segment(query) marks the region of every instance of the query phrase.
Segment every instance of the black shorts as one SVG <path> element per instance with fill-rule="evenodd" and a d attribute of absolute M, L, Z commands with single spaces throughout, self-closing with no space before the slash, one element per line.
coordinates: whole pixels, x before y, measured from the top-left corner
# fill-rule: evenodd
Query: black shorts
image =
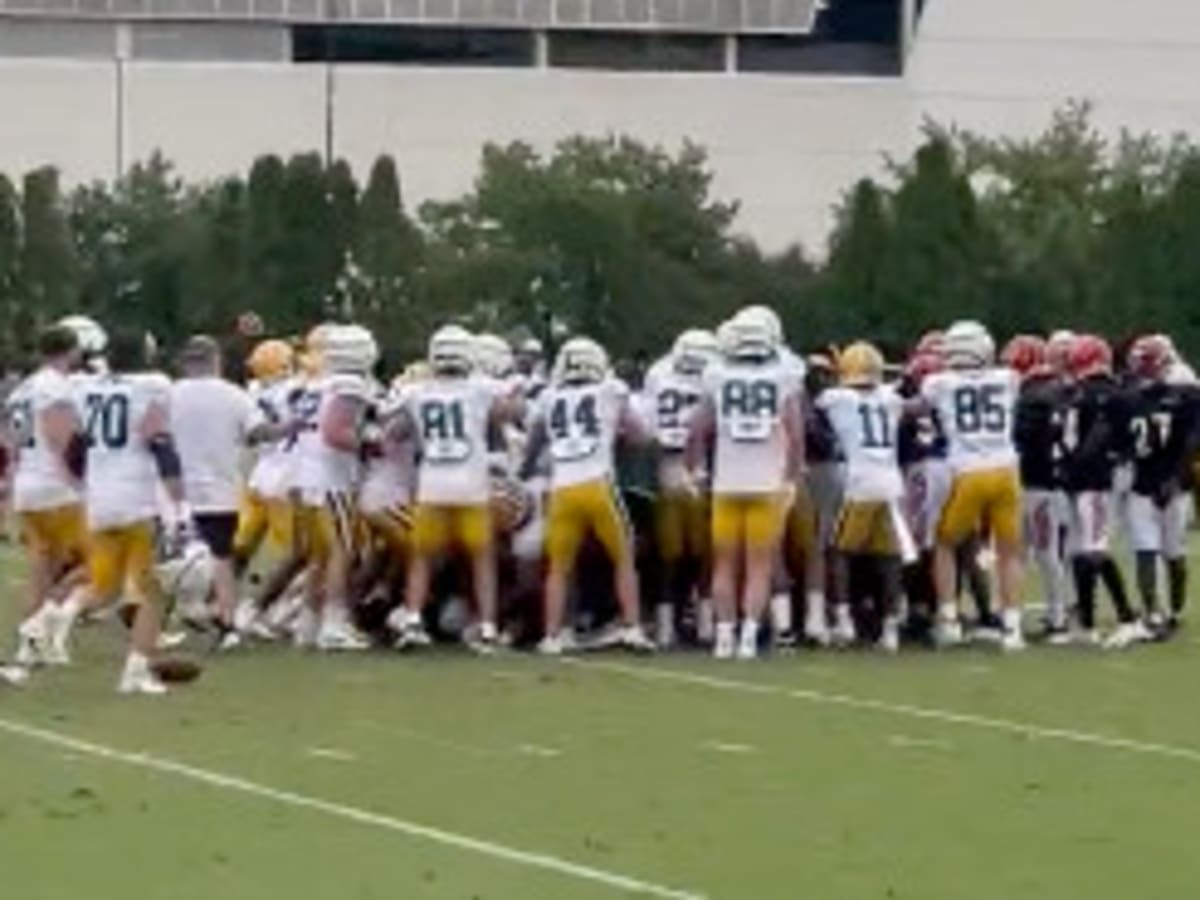
<path fill-rule="evenodd" d="M 237 529 L 239 515 L 235 512 L 205 512 L 193 514 L 193 519 L 198 537 L 207 545 L 213 557 L 222 560 L 231 559 L 233 554 L 234 539 Z"/>

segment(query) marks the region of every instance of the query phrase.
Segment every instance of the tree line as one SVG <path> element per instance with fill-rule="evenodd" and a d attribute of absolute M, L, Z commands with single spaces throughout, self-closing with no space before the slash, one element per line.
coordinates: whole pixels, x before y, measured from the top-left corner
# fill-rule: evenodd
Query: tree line
<path fill-rule="evenodd" d="M 1200 149 L 1183 137 L 1125 134 L 1108 141 L 1093 127 L 1086 104 L 1061 109 L 1040 135 L 1023 140 L 997 139 L 930 124 L 912 156 L 890 161 L 886 175 L 856 184 L 842 200 L 826 257 L 818 263 L 798 246 L 770 255 L 736 231 L 737 203 L 713 196 L 711 168 L 703 148 L 687 143 L 672 151 L 620 136 L 569 138 L 545 154 L 524 143 L 485 146 L 474 187 L 460 197 L 406 209 L 394 160 L 380 155 L 361 184 L 344 160 L 328 164 L 316 153 L 259 157 L 246 174 L 188 184 L 161 155 L 135 165 L 121 179 L 66 189 L 50 166 L 26 173 L 16 182 L 0 174 L 0 357 L 11 367 L 24 363 L 37 328 L 72 311 L 148 330 L 169 348 L 197 330 L 245 343 L 237 328 L 257 318 L 270 335 L 297 335 L 322 318 L 352 318 L 374 329 L 392 368 L 420 354 L 430 330 L 448 319 L 515 337 L 533 335 L 551 344 L 570 332 L 588 333 L 625 358 L 659 352 L 684 327 L 715 324 L 744 303 L 765 303 L 779 310 L 795 345 L 807 349 L 867 336 L 897 354 L 926 329 L 969 315 L 987 321 L 1000 335 L 1067 327 L 1119 337 L 1144 330 L 1170 331 L 1184 349 L 1200 349 L 1200 256 L 1191 247 L 1200 231 Z"/>

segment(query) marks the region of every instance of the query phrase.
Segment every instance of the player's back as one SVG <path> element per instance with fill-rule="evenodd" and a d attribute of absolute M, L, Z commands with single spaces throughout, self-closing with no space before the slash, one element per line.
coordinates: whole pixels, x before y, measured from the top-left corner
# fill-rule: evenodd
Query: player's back
<path fill-rule="evenodd" d="M 504 388 L 499 382 L 477 374 L 433 377 L 406 387 L 399 401 L 410 417 L 416 434 L 419 455 L 418 498 L 420 502 L 438 504 L 475 504 L 483 501 L 489 494 L 488 465 L 489 431 L 495 399 Z"/>
<path fill-rule="evenodd" d="M 651 424 L 656 442 L 661 449 L 668 453 L 680 453 L 686 448 L 689 427 L 702 395 L 703 384 L 700 376 L 678 372 L 670 356 L 658 360 L 648 371 L 643 392 L 645 399 L 644 405 L 646 417 Z"/>
<path fill-rule="evenodd" d="M 1087 378 L 1073 385 L 1064 413 L 1061 438 L 1062 482 L 1072 492 L 1093 491 L 1106 491 L 1112 488 L 1115 468 L 1127 453 L 1129 445 L 1129 403 L 1119 384 L 1108 373 Z"/>
<path fill-rule="evenodd" d="M 758 361 L 723 360 L 710 366 L 705 375 L 705 389 L 713 404 L 715 433 L 713 489 L 715 493 L 738 494 L 760 494 L 776 492 L 783 487 L 787 474 L 788 438 L 785 414 L 787 406 L 799 390 L 802 374 L 776 357 Z"/>
<path fill-rule="evenodd" d="M 13 487 L 14 508 L 19 511 L 45 509 L 75 502 L 80 498 L 68 477 L 63 460 L 49 442 L 43 428 L 42 417 L 47 410 L 58 404 L 74 405 L 74 388 L 67 376 L 49 367 L 38 370 L 19 384 L 7 400 L 7 417 L 18 454 Z"/>
<path fill-rule="evenodd" d="M 89 381 L 83 393 L 83 428 L 87 440 L 86 499 L 89 526 L 93 528 L 115 527 L 154 517 L 159 508 L 158 471 L 146 438 L 150 417 L 160 418 L 164 433 L 169 425 L 170 381 L 162 374 L 139 374 L 97 376 Z"/>
<path fill-rule="evenodd" d="M 903 412 L 904 402 L 890 386 L 880 385 L 868 388 L 838 387 L 825 389 L 815 403 L 827 415 L 846 463 L 846 496 L 855 500 L 889 501 L 899 498 L 903 491 L 898 456 L 898 428 Z"/>
<path fill-rule="evenodd" d="M 1042 490 L 1054 490 L 1059 484 L 1059 448 L 1063 414 L 1063 405 L 1067 397 L 1063 384 L 1057 377 L 1049 374 L 1030 377 L 1022 384 L 1017 403 L 1014 436 L 1020 462 L 1021 481 L 1025 487 Z"/>
<path fill-rule="evenodd" d="M 186 494 L 193 508 L 201 511 L 237 509 L 240 475 L 240 457 L 255 406 L 244 390 L 216 375 L 177 380 L 171 388 L 171 428 L 183 467 Z"/>
<path fill-rule="evenodd" d="M 973 369 L 953 369 L 928 375 L 920 390 L 937 414 L 937 419 L 946 440 L 947 460 L 954 471 L 968 471 L 1007 467 L 1015 464 L 1017 457 L 1013 439 L 1013 421 L 1018 389 L 1018 377 L 1011 369 L 998 367 L 984 367 Z"/>
<path fill-rule="evenodd" d="M 549 385 L 538 400 L 539 417 L 545 422 L 548 438 L 552 489 L 614 477 L 614 450 L 619 433 L 621 418 L 629 397 L 629 390 L 625 382 L 610 375 L 599 382 Z"/>
<path fill-rule="evenodd" d="M 1168 482 L 1178 482 L 1186 477 L 1192 453 L 1197 444 L 1197 428 L 1200 423 L 1200 389 L 1191 384 L 1174 384 L 1155 381 L 1133 387 L 1128 395 L 1129 447 L 1133 462 L 1133 491 L 1151 496 Z"/>

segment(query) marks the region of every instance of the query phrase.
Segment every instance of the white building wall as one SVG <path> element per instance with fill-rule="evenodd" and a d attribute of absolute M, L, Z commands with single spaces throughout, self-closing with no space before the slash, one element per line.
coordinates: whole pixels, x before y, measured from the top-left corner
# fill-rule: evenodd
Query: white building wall
<path fill-rule="evenodd" d="M 622 133 L 675 148 L 686 138 L 709 148 L 717 196 L 742 202 L 738 228 L 774 250 L 799 241 L 816 252 L 822 252 L 837 199 L 856 178 L 881 170 L 884 153 L 903 143 L 911 129 L 905 89 L 899 80 L 803 78 L 791 76 L 586 73 L 560 70 L 424 69 L 340 66 L 335 77 L 335 150 L 362 172 L 381 151 L 397 157 L 408 204 L 457 196 L 471 186 L 485 141 L 525 140 L 542 149 L 571 134 Z M 324 145 L 324 67 L 265 64 L 133 63 L 125 64 L 126 158 L 130 162 L 160 149 L 190 177 L 210 177 L 245 169 L 257 154 L 321 150 Z M 15 172 L 47 161 L 61 167 L 68 182 L 111 176 L 115 165 L 115 66 L 21 60 L 0 64 L 0 108 L 17 112 L 0 118 L 0 171 Z"/>
<path fill-rule="evenodd" d="M 909 62 L 908 79 L 919 114 L 994 134 L 1026 135 L 1043 128 L 1055 107 L 1075 98 L 1093 102 L 1096 124 L 1110 133 L 1124 128 L 1170 133 L 1181 130 L 1200 137 L 1200 3 L 1189 0 L 930 0 Z"/>

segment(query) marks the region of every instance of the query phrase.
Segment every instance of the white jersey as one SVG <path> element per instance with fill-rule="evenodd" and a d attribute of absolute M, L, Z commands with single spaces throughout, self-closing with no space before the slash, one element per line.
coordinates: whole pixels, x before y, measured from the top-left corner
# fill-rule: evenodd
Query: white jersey
<path fill-rule="evenodd" d="M 713 494 L 775 494 L 785 486 L 787 473 L 788 443 L 784 420 L 785 407 L 801 391 L 800 376 L 804 369 L 793 361 L 781 357 L 759 363 L 722 360 L 709 365 L 704 375 L 704 391 L 713 404 L 715 433 L 714 451 Z"/>
<path fill-rule="evenodd" d="M 377 417 L 385 429 L 379 456 L 370 456 L 364 464 L 362 483 L 359 492 L 359 509 L 364 513 L 370 515 L 406 506 L 411 503 L 415 493 L 417 473 L 417 448 L 415 436 L 397 440 L 388 428 L 389 421 L 396 413 L 403 398 L 399 392 L 393 391 L 377 401 Z"/>
<path fill-rule="evenodd" d="M 33 511 L 53 508 L 78 502 L 80 498 L 75 482 L 60 454 L 50 447 L 43 432 L 41 418 L 46 411 L 61 404 L 75 409 L 74 385 L 67 376 L 53 368 L 44 367 L 22 381 L 9 397 L 7 403 L 7 416 L 17 454 L 13 485 L 13 506 L 16 511 Z"/>
<path fill-rule="evenodd" d="M 690 428 L 702 396 L 703 382 L 701 374 L 689 375 L 677 370 L 671 357 L 667 356 L 654 363 L 647 372 L 641 396 L 642 417 L 649 424 L 654 438 L 661 451 L 659 466 L 659 488 L 668 491 L 680 488 L 686 480 L 683 453 L 686 447 Z"/>
<path fill-rule="evenodd" d="M 547 431 L 550 466 L 550 488 L 554 490 L 599 480 L 611 479 L 614 475 L 614 450 L 623 417 L 630 408 L 628 386 L 619 379 L 611 376 L 597 383 L 573 385 L 550 385 L 539 395 L 534 419 L 543 423 Z"/>
<path fill-rule="evenodd" d="M 1006 368 L 996 367 L 972 370 L 950 370 L 933 374 L 926 378 L 920 393 L 935 411 L 947 444 L 947 460 L 952 472 L 959 472 L 1016 466 L 1017 456 L 1013 439 L 1014 410 L 1019 388 L 1019 379 L 1015 372 Z"/>
<path fill-rule="evenodd" d="M 249 395 L 245 390 L 219 377 L 182 378 L 174 383 L 171 394 L 171 429 L 182 464 L 185 494 L 192 509 L 202 513 L 237 512 L 241 490 L 241 458 L 249 431 L 261 420 Z"/>
<path fill-rule="evenodd" d="M 305 425 L 296 444 L 296 481 L 294 486 L 300 490 L 303 502 L 312 505 L 321 505 L 330 494 L 350 494 L 355 491 L 361 471 L 360 455 L 356 450 L 348 451 L 330 446 L 321 433 L 321 426 L 333 403 L 340 398 L 349 398 L 360 402 L 364 411 L 369 400 L 370 388 L 366 378 L 351 374 L 329 374 L 317 378 L 306 384 L 298 406 L 304 417 Z"/>
<path fill-rule="evenodd" d="M 295 442 L 292 436 L 258 444 L 256 460 L 249 479 L 249 488 L 263 498 L 280 499 L 285 498 L 293 481 L 291 473 L 295 455 L 292 451 Z M 296 378 L 285 378 L 271 383 L 257 382 L 250 386 L 249 395 L 256 408 L 255 421 L 271 424 L 280 424 L 290 420 L 293 416 L 291 403 L 293 395 L 301 391 L 301 383 Z"/>
<path fill-rule="evenodd" d="M 493 407 L 505 389 L 500 382 L 479 374 L 473 374 L 462 377 L 438 377 L 406 386 L 401 396 L 401 403 L 412 423 L 418 441 L 420 460 L 417 482 L 418 503 L 440 505 L 478 505 L 486 503 L 490 496 L 488 440 Z"/>
<path fill-rule="evenodd" d="M 88 444 L 86 471 L 86 508 L 89 529 L 97 530 L 122 526 L 155 518 L 160 510 L 159 496 L 160 478 L 156 463 L 141 433 L 146 414 L 153 406 L 169 412 L 171 383 L 164 375 L 147 374 L 97 376 L 88 380 L 82 399 L 83 408 L 82 421 Z"/>
<path fill-rule="evenodd" d="M 891 386 L 877 386 L 869 389 L 846 387 L 830 387 L 817 397 L 815 404 L 825 415 L 833 430 L 845 460 L 843 496 L 847 501 L 890 502 L 898 500 L 903 496 L 904 486 L 897 454 L 897 435 L 905 402 Z"/>

